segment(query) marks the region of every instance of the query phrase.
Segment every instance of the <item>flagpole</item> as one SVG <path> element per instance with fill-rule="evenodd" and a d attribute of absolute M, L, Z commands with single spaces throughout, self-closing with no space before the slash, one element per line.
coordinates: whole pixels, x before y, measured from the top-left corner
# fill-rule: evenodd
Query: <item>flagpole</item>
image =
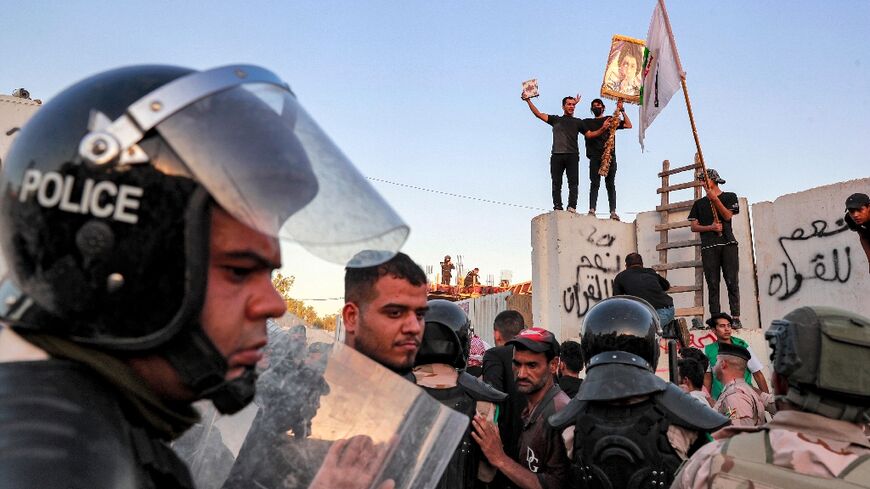
<path fill-rule="evenodd" d="M 694 118 L 691 104 L 687 89 L 685 76 L 681 76 L 681 84 L 685 100 L 691 126 L 694 140 L 695 142 L 698 155 L 701 166 L 704 173 L 706 176 L 706 168 L 701 148 L 698 134 Z"/>
<path fill-rule="evenodd" d="M 680 79 L 688 113 L 693 135 L 702 172 L 705 178 L 706 185 L 709 189 L 710 184 L 702 151 L 690 100 L 687 88 L 685 73 L 682 67 L 678 51 L 677 50 L 668 14 L 665 5 L 664 0 L 658 0 L 662 13 L 669 40 L 675 59 L 676 64 L 680 74 Z M 714 223 L 719 224 L 720 222 L 718 214 L 711 199 L 710 202 Z"/>

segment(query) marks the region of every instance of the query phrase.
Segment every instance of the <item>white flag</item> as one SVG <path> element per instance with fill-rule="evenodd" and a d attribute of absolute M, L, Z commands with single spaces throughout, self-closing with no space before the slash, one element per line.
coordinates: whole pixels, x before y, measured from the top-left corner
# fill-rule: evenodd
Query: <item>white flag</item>
<path fill-rule="evenodd" d="M 661 112 L 681 86 L 681 80 L 685 75 L 682 69 L 663 0 L 659 0 L 653 13 L 647 36 L 644 59 L 643 78 L 639 124 L 639 141 L 643 150 L 645 131 L 657 116 Z"/>

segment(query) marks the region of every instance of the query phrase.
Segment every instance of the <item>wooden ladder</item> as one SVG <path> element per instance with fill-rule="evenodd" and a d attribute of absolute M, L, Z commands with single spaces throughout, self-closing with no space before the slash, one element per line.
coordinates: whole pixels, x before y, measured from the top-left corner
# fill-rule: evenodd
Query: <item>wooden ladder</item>
<path fill-rule="evenodd" d="M 704 314 L 703 299 L 703 284 L 704 278 L 701 260 L 700 241 L 697 233 L 693 234 L 693 239 L 677 241 L 669 241 L 669 231 L 688 227 L 692 224 L 688 220 L 672 221 L 672 212 L 684 211 L 691 208 L 695 200 L 701 198 L 701 182 L 697 181 L 695 177 L 696 172 L 701 166 L 696 153 L 694 164 L 671 169 L 669 160 L 663 160 L 662 172 L 657 175 L 661 178 L 661 186 L 657 191 L 661 196 L 661 204 L 655 208 L 660 213 L 661 223 L 655 226 L 655 230 L 659 231 L 660 243 L 655 247 L 659 254 L 659 264 L 651 266 L 666 279 L 668 270 L 694 268 L 694 285 L 672 285 L 667 293 L 673 294 L 694 292 L 693 307 L 676 308 L 676 318 L 698 317 L 702 318 Z M 669 263 L 667 250 L 694 247 L 694 260 L 682 261 Z M 670 203 L 669 192 L 694 188 L 694 199 Z M 691 172 L 691 178 L 689 182 L 674 184 L 670 184 L 670 176 L 685 172 Z"/>

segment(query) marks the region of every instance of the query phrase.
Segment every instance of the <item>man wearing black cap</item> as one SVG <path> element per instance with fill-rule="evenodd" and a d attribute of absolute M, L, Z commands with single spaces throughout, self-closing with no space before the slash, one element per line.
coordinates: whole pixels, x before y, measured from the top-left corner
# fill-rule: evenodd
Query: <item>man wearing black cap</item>
<path fill-rule="evenodd" d="M 566 444 L 573 444 L 573 430 L 569 429 L 564 431 L 570 441 L 563 440 L 563 433 L 547 426 L 547 418 L 568 405 L 569 397 L 553 382 L 558 362 L 559 344 L 552 333 L 542 328 L 528 328 L 505 344 L 514 346 L 513 366 L 518 391 L 526 395 L 527 405 L 522 414 L 523 429 L 518 441 L 518 453 L 509 455 L 504 452 L 497 427 L 477 415 L 473 420 L 474 431 L 473 435 L 489 462 L 521 489 L 559 489 L 568 481 L 569 465 Z"/>
<path fill-rule="evenodd" d="M 745 348 L 732 343 L 719 343 L 719 352 L 714 370 L 714 376 L 725 386 L 714 407 L 716 411 L 730 418 L 732 426 L 759 426 L 765 423 L 765 409 L 764 404 L 753 388 L 746 383 L 744 376 L 751 353 Z"/>
<path fill-rule="evenodd" d="M 848 197 L 845 203 L 846 207 L 846 212 L 844 219 L 849 229 L 858 233 L 861 244 L 870 265 L 870 198 L 867 194 L 861 193 L 854 193 Z"/>
<path fill-rule="evenodd" d="M 688 217 L 692 232 L 700 233 L 702 264 L 708 292 L 708 305 L 711 316 L 721 312 L 719 295 L 720 271 L 724 278 L 728 293 L 730 312 L 733 317 L 732 325 L 737 329 L 741 328 L 738 277 L 739 270 L 738 245 L 732 229 L 732 217 L 739 212 L 738 198 L 735 193 L 722 191 L 718 185 L 726 183 L 714 169 L 707 169 L 706 174 L 699 172 L 697 179 L 705 182 L 706 196 L 694 202 Z M 719 220 L 714 219 L 713 208 Z"/>

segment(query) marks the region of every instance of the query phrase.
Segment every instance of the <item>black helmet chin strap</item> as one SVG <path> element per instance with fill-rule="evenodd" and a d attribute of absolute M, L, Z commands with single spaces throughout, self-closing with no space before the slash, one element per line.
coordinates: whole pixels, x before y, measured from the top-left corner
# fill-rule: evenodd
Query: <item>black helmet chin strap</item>
<path fill-rule="evenodd" d="M 163 347 L 161 353 L 170 363 L 179 374 L 183 382 L 200 398 L 210 399 L 218 410 L 224 414 L 232 414 L 240 410 L 252 401 L 254 397 L 257 374 L 253 368 L 246 369 L 242 376 L 226 382 L 225 377 L 228 367 L 225 359 L 209 339 L 198 323 L 184 330 Z"/>
<path fill-rule="evenodd" d="M 199 280 L 199 283 L 189 284 L 185 310 L 175 319 L 182 322 L 178 332 L 158 350 L 180 375 L 181 379 L 194 393 L 198 399 L 209 398 L 221 413 L 231 414 L 240 410 L 253 400 L 257 375 L 251 368 L 238 378 L 228 381 L 224 380 L 229 366 L 224 357 L 207 336 L 199 320 L 207 287 L 208 264 L 210 249 L 210 230 L 211 206 L 215 205 L 204 188 L 198 188 L 186 212 L 188 271 L 189 280 Z"/>

